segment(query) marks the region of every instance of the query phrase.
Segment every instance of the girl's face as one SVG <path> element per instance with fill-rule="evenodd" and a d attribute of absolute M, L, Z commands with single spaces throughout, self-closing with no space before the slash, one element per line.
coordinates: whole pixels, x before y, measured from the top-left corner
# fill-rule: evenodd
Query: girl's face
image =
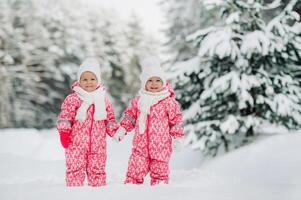
<path fill-rule="evenodd" d="M 88 92 L 92 92 L 92 91 L 96 90 L 96 89 L 98 85 L 98 81 L 95 74 L 89 71 L 85 71 L 87 72 L 82 73 L 80 79 L 80 87 L 84 89 L 84 90 Z"/>
<path fill-rule="evenodd" d="M 156 93 L 154 92 L 159 92 L 163 90 L 164 89 L 163 85 L 163 81 L 158 77 L 152 77 L 148 79 L 145 86 L 146 91 Z"/>

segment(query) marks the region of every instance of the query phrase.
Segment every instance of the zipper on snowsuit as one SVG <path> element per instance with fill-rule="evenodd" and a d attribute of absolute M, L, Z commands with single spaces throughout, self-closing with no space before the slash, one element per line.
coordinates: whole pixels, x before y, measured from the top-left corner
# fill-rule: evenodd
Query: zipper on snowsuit
<path fill-rule="evenodd" d="M 148 156 L 149 162 L 148 171 L 150 171 L 150 165 L 151 159 L 149 145 L 150 145 L 149 130 L 149 124 L 150 118 L 148 113 L 147 117 L 146 132 L 145 130 L 147 141 L 147 146 Z"/>
<path fill-rule="evenodd" d="M 94 121 L 94 117 L 95 107 L 93 103 L 92 108 L 92 117 L 91 124 L 89 132 L 89 154 L 91 154 L 92 144 L 92 130 Z"/>

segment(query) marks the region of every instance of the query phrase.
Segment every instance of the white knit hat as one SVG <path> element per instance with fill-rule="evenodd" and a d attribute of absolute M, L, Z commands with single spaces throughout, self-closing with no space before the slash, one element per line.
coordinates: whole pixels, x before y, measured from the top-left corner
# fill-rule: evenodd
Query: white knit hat
<path fill-rule="evenodd" d="M 87 71 L 94 73 L 97 79 L 99 85 L 101 81 L 101 74 L 99 62 L 94 58 L 88 58 L 83 61 L 78 70 L 77 77 L 78 82 L 80 82 L 80 78 L 82 74 L 83 73 Z"/>
<path fill-rule="evenodd" d="M 141 87 L 144 88 L 145 88 L 146 83 L 149 78 L 154 77 L 158 77 L 162 80 L 163 84 L 163 87 L 165 87 L 166 83 L 166 76 L 164 71 L 161 67 L 161 63 L 159 58 L 154 56 L 150 56 L 141 60 L 140 63 L 142 70 L 141 75 L 140 73 Z"/>

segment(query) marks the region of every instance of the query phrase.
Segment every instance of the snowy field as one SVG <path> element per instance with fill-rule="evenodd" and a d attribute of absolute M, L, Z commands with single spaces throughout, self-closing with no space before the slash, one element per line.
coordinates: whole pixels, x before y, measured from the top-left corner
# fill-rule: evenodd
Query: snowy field
<path fill-rule="evenodd" d="M 173 154 L 171 165 L 170 185 L 149 186 L 149 177 L 142 186 L 128 185 L 123 184 L 126 168 L 131 146 L 131 137 L 127 137 L 124 141 L 118 144 L 108 138 L 107 180 L 109 184 L 105 187 L 93 188 L 87 186 L 74 188 L 65 188 L 64 175 L 64 153 L 59 143 L 58 135 L 55 130 L 45 130 L 40 132 L 32 129 L 12 129 L 10 130 L 0 130 L 0 200 L 46 200 L 63 199 L 82 200 L 86 199 L 91 200 L 129 199 L 134 200 L 161 200 L 165 199 L 180 200 L 194 200 L 198 199 L 209 200 L 301 200 L 301 134 L 285 134 L 267 135 L 254 143 L 212 160 L 204 162 L 198 152 L 185 148 L 180 152 Z"/>

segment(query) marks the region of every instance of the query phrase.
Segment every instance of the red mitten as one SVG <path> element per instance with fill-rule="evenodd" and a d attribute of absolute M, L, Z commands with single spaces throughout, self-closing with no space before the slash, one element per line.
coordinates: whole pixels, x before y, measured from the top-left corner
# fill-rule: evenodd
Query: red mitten
<path fill-rule="evenodd" d="M 71 141 L 70 138 L 70 131 L 60 131 L 60 139 L 61 143 L 64 148 L 68 148 L 69 145 Z"/>

